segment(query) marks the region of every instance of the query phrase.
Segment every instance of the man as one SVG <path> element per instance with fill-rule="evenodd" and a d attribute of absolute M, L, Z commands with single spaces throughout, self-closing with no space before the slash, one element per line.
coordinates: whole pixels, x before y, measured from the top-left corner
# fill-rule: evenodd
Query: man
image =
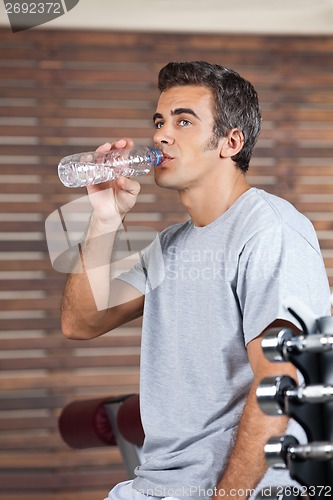
<path fill-rule="evenodd" d="M 255 391 L 259 381 L 265 376 L 283 373 L 296 377 L 294 368 L 288 364 L 278 365 L 265 361 L 261 348 L 262 333 L 271 325 L 299 326 L 282 305 L 287 295 L 297 295 L 319 316 L 328 315 L 330 310 L 328 284 L 316 236 L 311 223 L 287 202 L 250 186 L 245 176 L 253 149 L 260 130 L 260 115 L 257 94 L 251 84 L 231 70 L 204 62 L 170 63 L 159 73 L 160 96 L 154 118 L 155 127 L 154 144 L 164 152 L 165 158 L 161 166 L 154 169 L 155 181 L 159 186 L 177 190 L 190 216 L 189 222 L 172 226 L 161 233 L 148 249 L 141 262 L 116 279 L 110 279 L 111 272 L 96 268 L 98 262 L 111 262 L 115 234 L 127 212 L 134 206 L 140 185 L 134 180 L 127 178 L 88 188 L 94 210 L 82 255 L 85 273 L 71 275 L 65 289 L 62 318 L 63 333 L 70 338 L 93 338 L 143 314 L 140 396 L 141 414 L 146 437 L 144 448 L 146 463 L 137 468 L 135 481 L 118 485 L 109 493 L 109 498 L 178 497 L 207 498 L 211 496 L 249 497 L 252 489 L 266 486 L 290 484 L 287 473 L 268 472 L 262 448 L 270 436 L 285 433 L 287 422 L 285 417 L 268 417 L 261 412 L 256 401 Z M 154 258 L 159 248 L 162 252 L 165 277 L 156 288 L 148 288 L 147 279 L 158 259 Z M 101 151 L 129 146 L 133 143 L 125 139 L 99 147 Z M 99 245 L 97 237 L 103 235 L 108 244 Z M 90 285 L 99 283 L 93 294 Z"/>

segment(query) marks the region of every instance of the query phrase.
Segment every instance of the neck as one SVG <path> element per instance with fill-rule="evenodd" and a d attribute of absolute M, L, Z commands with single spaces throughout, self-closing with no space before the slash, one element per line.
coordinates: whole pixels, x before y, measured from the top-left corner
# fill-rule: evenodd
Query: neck
<path fill-rule="evenodd" d="M 195 226 L 202 227 L 211 223 L 224 213 L 236 202 L 239 197 L 251 187 L 247 182 L 242 172 L 238 172 L 229 179 L 221 179 L 220 182 L 211 186 L 198 186 L 187 190 L 179 191 L 180 199 L 182 203 L 186 208 Z"/>

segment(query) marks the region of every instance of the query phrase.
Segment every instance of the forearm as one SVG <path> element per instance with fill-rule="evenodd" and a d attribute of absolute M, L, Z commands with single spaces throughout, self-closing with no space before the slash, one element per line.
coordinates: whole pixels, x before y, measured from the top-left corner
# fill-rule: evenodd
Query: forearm
<path fill-rule="evenodd" d="M 264 446 L 268 440 L 273 435 L 283 434 L 286 428 L 288 420 L 286 417 L 270 417 L 262 413 L 256 401 L 256 382 L 253 384 L 243 411 L 235 444 L 227 466 L 216 488 L 217 493 L 216 498 L 225 498 L 229 496 L 235 500 L 248 498 L 249 492 L 255 488 L 267 470 L 267 465 L 264 454 Z"/>
<path fill-rule="evenodd" d="M 110 305 L 111 261 L 114 243 L 117 231 L 123 226 L 120 216 L 116 214 L 106 225 L 93 217 L 91 219 L 85 240 L 80 249 L 80 254 L 74 263 L 73 268 L 65 287 L 62 306 L 62 329 L 64 334 L 71 338 L 89 338 L 100 334 L 107 330 L 106 320 L 107 310 Z"/>
<path fill-rule="evenodd" d="M 65 288 L 62 309 L 62 331 L 66 337 L 80 339 L 96 337 L 140 315 L 143 308 L 143 296 L 137 290 L 130 286 L 125 287 L 121 285 L 115 290 L 111 287 L 113 271 L 112 256 L 114 243 L 117 232 L 122 227 L 122 220 L 135 203 L 140 190 L 140 184 L 134 179 L 120 177 L 115 180 L 87 187 L 90 202 L 93 208 L 93 213 L 86 238 L 80 250 L 80 257 L 75 264 Z M 112 144 L 107 143 L 97 148 L 98 152 L 107 153 L 111 150 L 121 149 L 133 145 L 133 141 L 129 139 L 121 139 Z M 114 280 L 115 284 L 121 280 Z"/>

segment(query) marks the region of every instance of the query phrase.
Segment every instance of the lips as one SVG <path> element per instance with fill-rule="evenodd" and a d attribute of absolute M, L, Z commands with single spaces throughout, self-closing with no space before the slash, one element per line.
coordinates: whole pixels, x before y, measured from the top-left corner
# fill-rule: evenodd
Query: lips
<path fill-rule="evenodd" d="M 164 152 L 163 153 L 164 158 L 161 164 L 161 165 L 165 165 L 164 164 L 169 162 L 169 161 L 174 159 L 173 157 L 168 154 Z"/>

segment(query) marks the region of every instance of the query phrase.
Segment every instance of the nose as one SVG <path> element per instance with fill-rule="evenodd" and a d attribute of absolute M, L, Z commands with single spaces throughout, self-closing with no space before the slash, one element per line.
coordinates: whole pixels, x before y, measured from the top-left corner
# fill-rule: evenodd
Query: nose
<path fill-rule="evenodd" d="M 167 129 L 166 125 L 164 124 L 162 128 L 156 129 L 154 136 L 154 143 L 158 145 L 172 145 L 174 142 L 174 138 L 170 131 L 168 130 Z"/>

